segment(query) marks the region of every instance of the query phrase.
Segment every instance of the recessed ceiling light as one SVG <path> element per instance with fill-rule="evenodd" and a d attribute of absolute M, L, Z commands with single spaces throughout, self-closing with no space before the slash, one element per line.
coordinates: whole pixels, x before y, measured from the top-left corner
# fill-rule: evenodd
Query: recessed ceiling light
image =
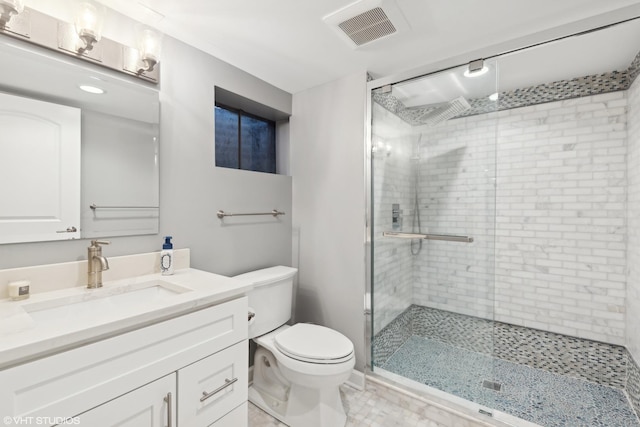
<path fill-rule="evenodd" d="M 489 96 L 489 100 L 493 101 L 497 101 L 499 98 L 499 93 L 497 92 L 495 93 L 494 93 Z"/>
<path fill-rule="evenodd" d="M 101 88 L 95 86 L 87 85 L 79 85 L 79 88 L 84 91 L 93 94 L 104 94 L 105 90 Z"/>
<path fill-rule="evenodd" d="M 464 71 L 464 76 L 469 78 L 478 77 L 483 75 L 487 73 L 489 70 L 487 66 L 483 66 L 483 67 L 477 70 L 471 71 L 468 69 Z"/>

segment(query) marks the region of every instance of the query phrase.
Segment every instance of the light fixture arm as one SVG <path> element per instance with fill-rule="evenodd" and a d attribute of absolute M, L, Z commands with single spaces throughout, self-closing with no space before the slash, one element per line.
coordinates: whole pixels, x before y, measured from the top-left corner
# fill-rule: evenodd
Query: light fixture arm
<path fill-rule="evenodd" d="M 92 50 L 94 46 L 97 41 L 97 38 L 92 34 L 87 32 L 83 32 L 81 31 L 78 35 L 78 36 L 84 45 L 78 48 L 78 53 L 81 54 L 84 52 Z"/>
<path fill-rule="evenodd" d="M 153 71 L 158 62 L 156 59 L 152 58 L 145 58 L 141 59 L 141 61 L 144 65 L 144 67 L 139 68 L 138 73 L 140 74 L 144 72 L 148 72 Z"/>
<path fill-rule="evenodd" d="M 21 13 L 23 9 L 22 0 L 0 0 L 0 28 L 4 28 L 14 15 Z"/>

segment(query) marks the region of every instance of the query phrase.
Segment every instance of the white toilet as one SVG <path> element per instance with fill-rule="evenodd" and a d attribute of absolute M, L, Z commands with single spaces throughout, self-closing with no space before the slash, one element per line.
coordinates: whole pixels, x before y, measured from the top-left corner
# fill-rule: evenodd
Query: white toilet
<path fill-rule="evenodd" d="M 262 409 L 282 422 L 292 427 L 330 427 L 345 426 L 346 416 L 340 397 L 339 386 L 349 378 L 355 364 L 354 347 L 350 340 L 338 332 L 326 327 L 303 323 L 290 326 L 285 324 L 291 317 L 293 282 L 297 269 L 283 266 L 276 266 L 239 275 L 235 277 L 252 283 L 256 286 L 248 295 L 250 314 L 249 335 L 258 345 L 254 358 L 253 383 L 249 389 L 249 400 Z"/>

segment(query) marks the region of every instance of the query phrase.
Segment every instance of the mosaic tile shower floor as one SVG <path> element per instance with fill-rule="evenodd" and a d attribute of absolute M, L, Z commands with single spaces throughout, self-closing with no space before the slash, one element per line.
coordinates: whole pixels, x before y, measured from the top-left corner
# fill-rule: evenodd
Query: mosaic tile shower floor
<path fill-rule="evenodd" d="M 527 366 L 509 362 L 426 338 L 412 336 L 391 356 L 381 368 L 457 396 L 547 427 L 640 427 L 639 423 L 624 394 L 621 390 L 536 369 Z M 484 380 L 494 381 L 502 384 L 502 391 L 494 391 L 482 386 Z"/>

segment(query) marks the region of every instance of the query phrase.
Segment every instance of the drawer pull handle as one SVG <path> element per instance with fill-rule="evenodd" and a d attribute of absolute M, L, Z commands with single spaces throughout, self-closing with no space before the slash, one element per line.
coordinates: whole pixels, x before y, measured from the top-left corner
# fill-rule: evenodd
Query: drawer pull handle
<path fill-rule="evenodd" d="M 168 420 L 167 427 L 172 427 L 172 394 L 170 391 L 165 398 L 164 396 L 164 400 L 167 404 L 167 412 Z"/>
<path fill-rule="evenodd" d="M 203 402 L 212 396 L 233 384 L 234 383 L 239 379 L 237 378 L 233 378 L 232 380 L 226 379 L 225 380 L 225 384 L 221 386 L 209 393 L 203 390 L 202 397 L 200 398 L 200 402 Z"/>

